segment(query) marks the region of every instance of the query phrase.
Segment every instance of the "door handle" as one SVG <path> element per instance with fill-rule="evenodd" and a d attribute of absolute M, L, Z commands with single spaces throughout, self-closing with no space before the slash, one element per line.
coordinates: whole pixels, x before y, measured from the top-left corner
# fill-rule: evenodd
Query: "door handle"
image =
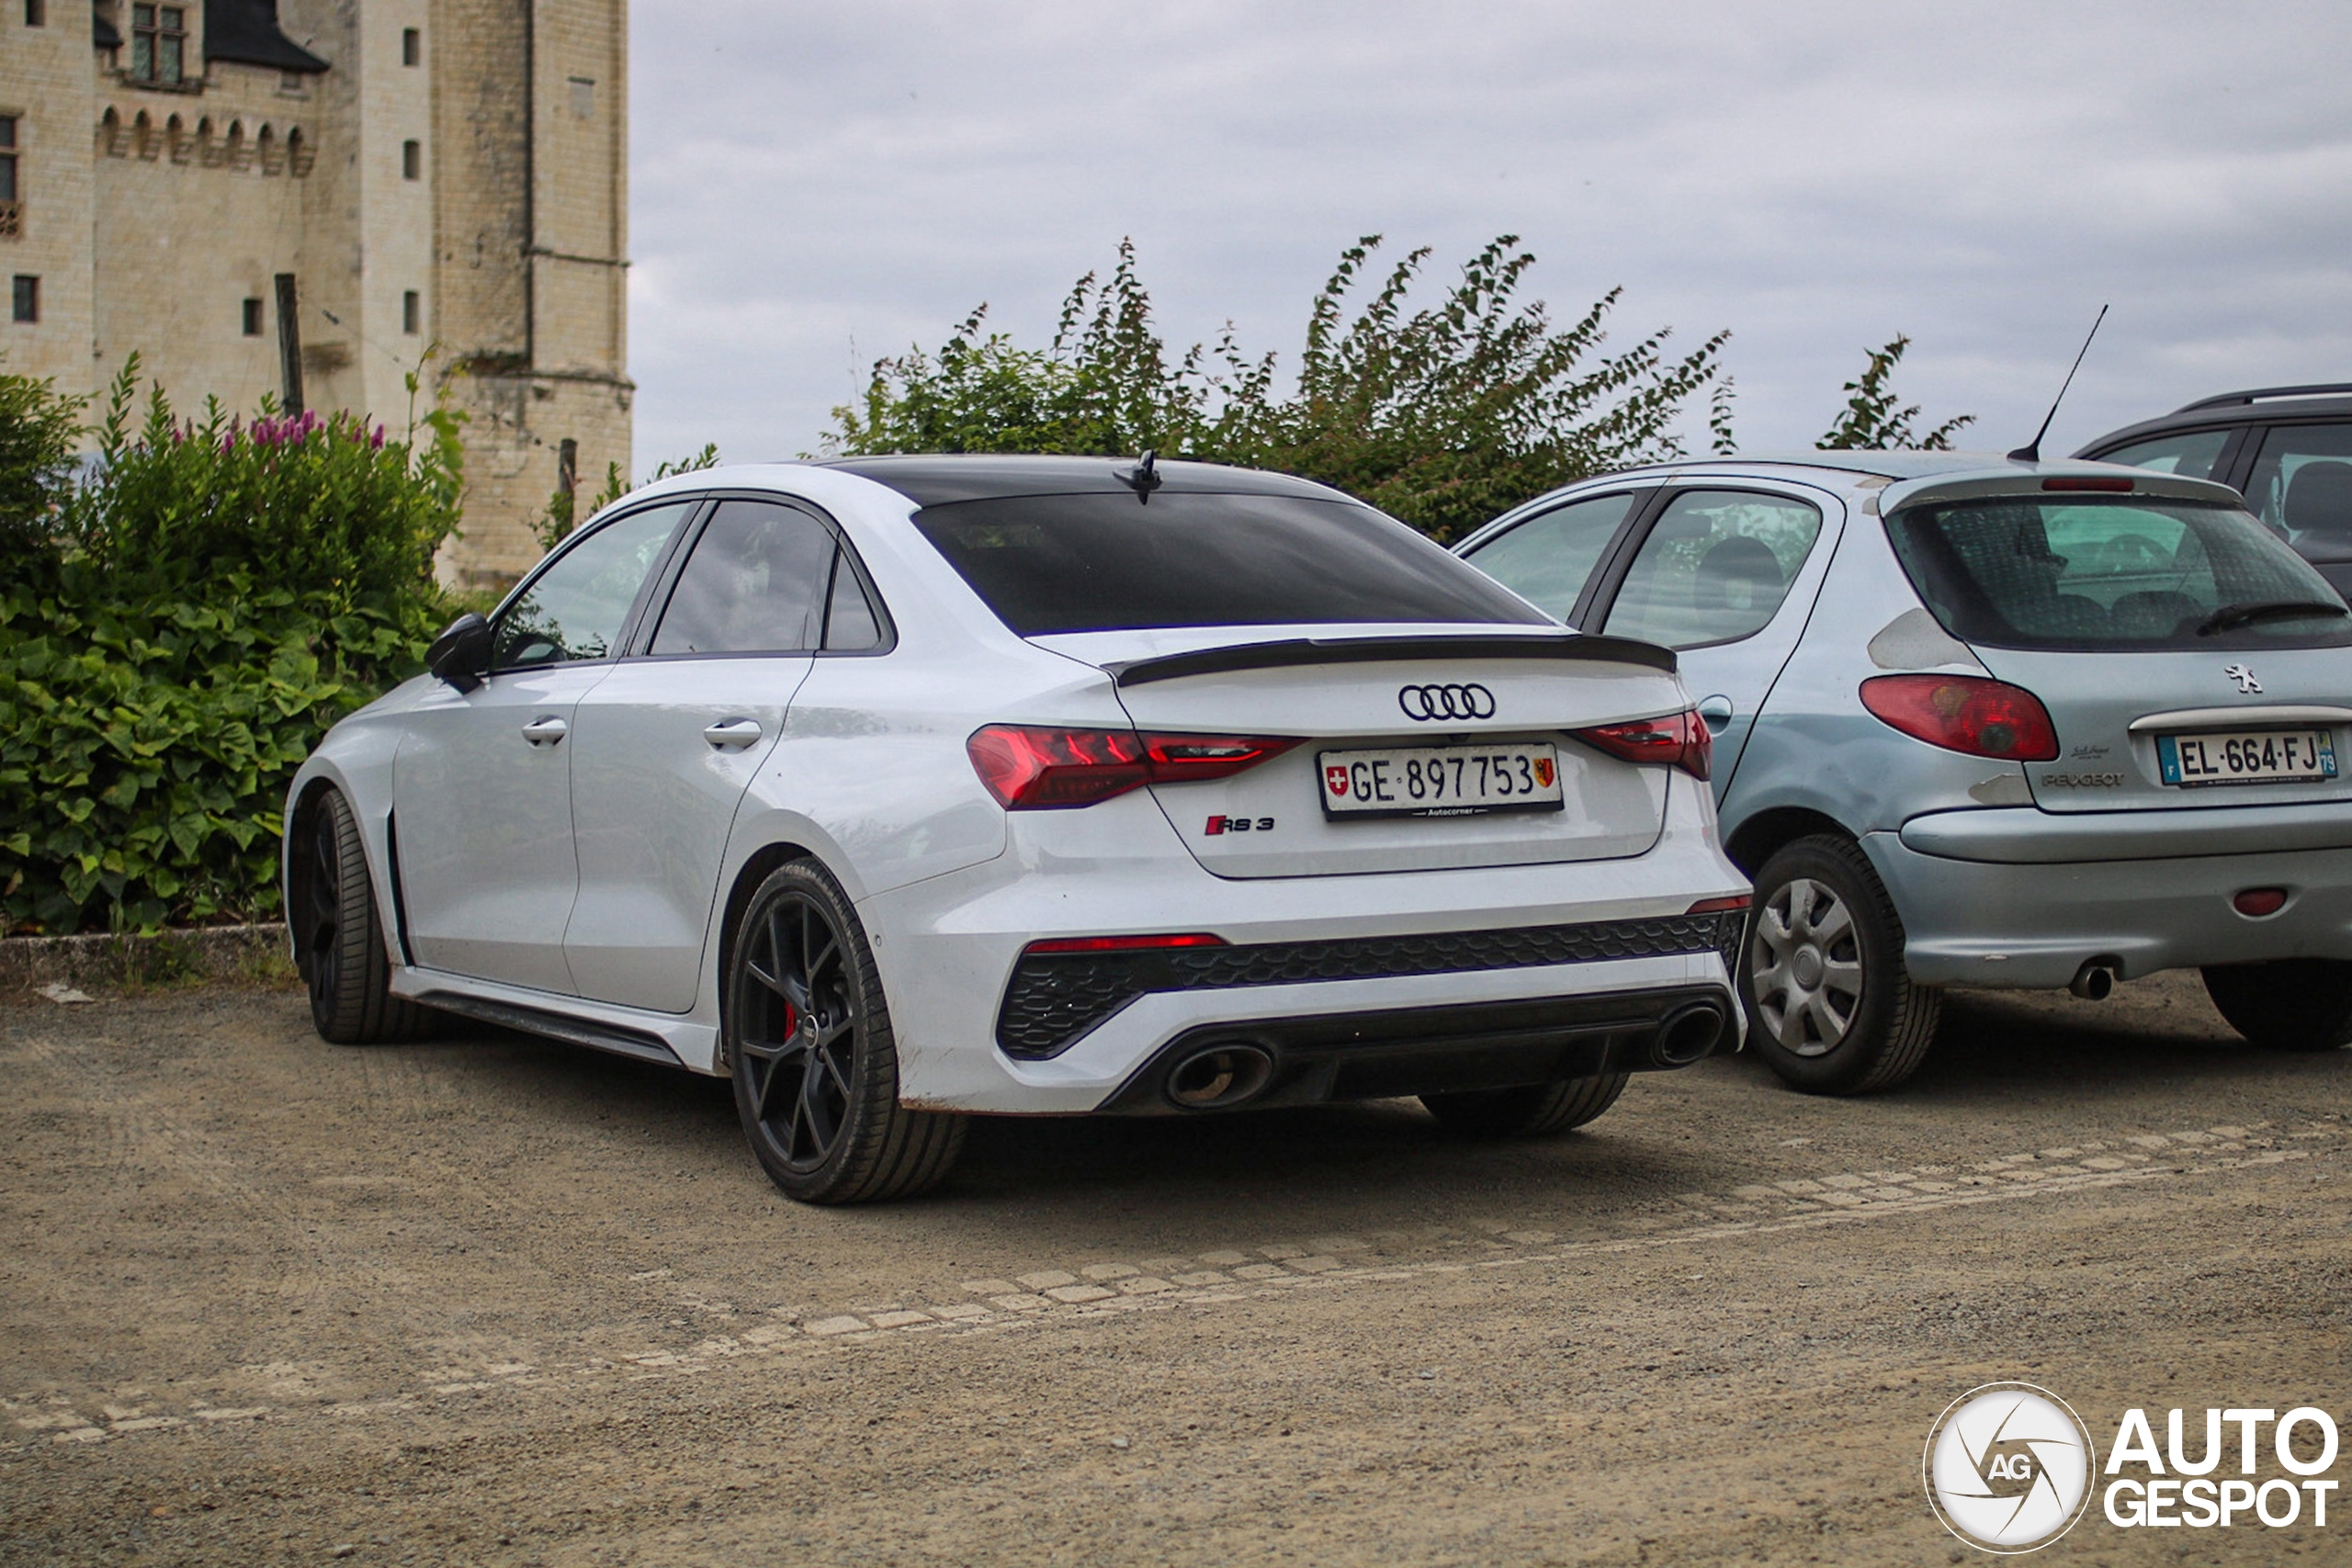
<path fill-rule="evenodd" d="M 521 731 L 524 737 L 533 747 L 550 746 L 560 743 L 568 733 L 568 724 L 562 717 L 555 716 L 543 716 L 524 726 Z"/>
<path fill-rule="evenodd" d="M 733 717 L 716 722 L 702 730 L 703 737 L 712 747 L 720 749 L 747 746 L 759 740 L 764 732 L 758 720 L 747 717 Z"/>
<path fill-rule="evenodd" d="M 1735 714 L 1735 705 L 1729 697 L 1718 694 L 1702 699 L 1697 705 L 1697 711 L 1712 734 L 1720 734 L 1728 725 Z"/>

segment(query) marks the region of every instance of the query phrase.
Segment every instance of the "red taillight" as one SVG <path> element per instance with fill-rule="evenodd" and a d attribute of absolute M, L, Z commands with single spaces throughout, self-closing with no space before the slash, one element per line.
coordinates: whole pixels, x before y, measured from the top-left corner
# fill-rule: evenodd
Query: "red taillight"
<path fill-rule="evenodd" d="M 1922 674 L 1885 676 L 1864 681 L 1860 688 L 1861 702 L 1871 713 L 1894 728 L 1930 744 L 1966 754 L 2007 761 L 2044 762 L 2061 754 L 2053 724 L 2037 696 L 2022 688 L 1984 678 Z"/>
<path fill-rule="evenodd" d="M 2044 479 L 2041 487 L 2044 492 L 2093 492 L 2131 493 L 2134 488 L 2134 481 L 2127 477 L 2075 476 L 2062 476 Z"/>
<path fill-rule="evenodd" d="M 1261 763 L 1298 744 L 1294 739 L 1137 733 L 1132 730 L 1076 729 L 1029 726 L 990 725 L 972 734 L 967 750 L 980 779 L 999 803 L 1010 810 L 1072 808 L 1089 806 L 1148 784 L 1201 781 L 1228 776 Z"/>
<path fill-rule="evenodd" d="M 1209 932 L 1120 936 L 1106 936 L 1051 939 L 1032 942 L 1023 949 L 1023 956 L 1048 954 L 1077 954 L 1225 946 L 1225 940 Z"/>
<path fill-rule="evenodd" d="M 1687 915 L 1744 911 L 1751 908 L 1752 895 L 1742 894 L 1699 900 L 1686 911 Z"/>
<path fill-rule="evenodd" d="M 1712 733 L 1694 709 L 1675 715 L 1575 730 L 1570 735 L 1614 756 L 1636 762 L 1661 762 L 1670 764 L 1704 782 L 1711 776 Z"/>

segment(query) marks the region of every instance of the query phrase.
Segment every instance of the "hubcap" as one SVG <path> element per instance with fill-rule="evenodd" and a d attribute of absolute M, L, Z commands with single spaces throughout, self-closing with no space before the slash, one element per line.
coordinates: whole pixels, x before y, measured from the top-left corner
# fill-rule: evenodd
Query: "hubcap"
<path fill-rule="evenodd" d="M 745 932 L 744 984 L 738 1000 L 738 1050 L 743 1062 L 753 1119 L 789 1168 L 812 1170 L 825 1162 L 849 1119 L 856 1022 L 843 946 L 825 909 L 797 892 L 781 897 Z"/>
<path fill-rule="evenodd" d="M 1761 1025 L 1784 1048 L 1798 1055 L 1819 1056 L 1836 1048 L 1847 1037 L 1861 998 L 1863 976 L 1851 912 L 1826 886 L 1807 878 L 1796 878 L 1777 889 L 1758 912 L 1748 954 L 1750 980 Z"/>

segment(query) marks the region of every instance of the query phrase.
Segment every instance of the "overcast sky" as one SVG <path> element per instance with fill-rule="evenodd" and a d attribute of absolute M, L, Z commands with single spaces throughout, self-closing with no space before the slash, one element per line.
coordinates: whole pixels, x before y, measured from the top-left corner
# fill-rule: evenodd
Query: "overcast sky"
<path fill-rule="evenodd" d="M 1531 292 L 1567 317 L 1620 284 L 1619 340 L 1668 324 L 1685 345 L 1725 327 L 1744 451 L 1807 446 L 1830 423 L 1866 346 L 1912 336 L 1896 388 L 1933 418 L 1976 412 L 1973 444 L 2006 449 L 2030 435 L 2099 304 L 2115 307 L 2051 435 L 2053 452 L 2198 396 L 2244 386 L 2352 378 L 2352 13 L 2344 0 L 2018 5 L 1519 4 L 1168 4 L 891 0 L 818 6 L 764 0 L 634 0 L 631 348 L 639 468 L 716 440 L 730 461 L 808 451 L 877 356 L 938 342 L 983 300 L 997 326 L 1041 344 L 1068 287 L 1132 235 L 1164 337 L 1178 349 L 1234 322 L 1243 345 L 1295 364 L 1308 302 L 1344 244 L 1380 232 L 1390 254 L 1427 243 L 1439 283 L 1487 238 L 1511 231 L 1537 254 Z"/>

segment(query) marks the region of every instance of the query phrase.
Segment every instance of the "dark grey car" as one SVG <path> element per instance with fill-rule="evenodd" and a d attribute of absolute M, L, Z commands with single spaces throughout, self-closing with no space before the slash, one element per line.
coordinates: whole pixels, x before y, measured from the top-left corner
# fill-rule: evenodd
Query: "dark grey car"
<path fill-rule="evenodd" d="M 2220 394 L 2101 436 L 2080 450 L 2079 457 L 2223 482 L 2245 496 L 2250 510 L 2315 566 L 2339 592 L 2352 596 L 2352 383 L 2258 389 Z"/>

